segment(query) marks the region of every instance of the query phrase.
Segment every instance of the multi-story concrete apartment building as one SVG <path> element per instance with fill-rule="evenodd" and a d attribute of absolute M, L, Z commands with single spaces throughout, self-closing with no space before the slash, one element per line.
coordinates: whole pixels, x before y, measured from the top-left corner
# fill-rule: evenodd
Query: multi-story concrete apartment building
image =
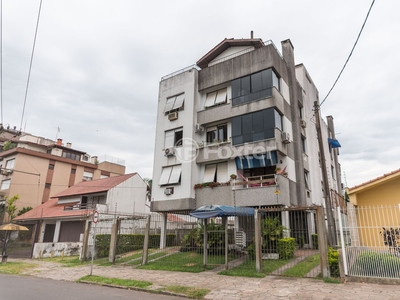
<path fill-rule="evenodd" d="M 14 132 L 11 130 L 2 129 L 1 138 L 2 147 L 6 146 L 0 153 L 0 165 L 1 169 L 0 176 L 1 181 L 0 190 L 0 205 L 4 205 L 5 198 L 19 195 L 20 199 L 16 203 L 18 210 L 24 207 L 35 207 L 45 202 L 54 195 L 82 181 L 116 176 L 125 174 L 125 170 L 124 161 L 119 160 L 109 157 L 102 161 L 95 156 L 91 156 L 84 152 L 72 148 L 71 142 L 64 145 L 61 139 L 55 141 L 39 137 L 24 133 Z"/>
<path fill-rule="evenodd" d="M 320 159 L 313 107 L 315 101 L 319 104 L 318 91 L 304 65 L 295 63 L 294 48 L 290 40 L 282 41 L 282 56 L 271 41 L 265 42 L 257 38 L 244 39 L 225 39 L 206 54 L 193 66 L 163 77 L 160 83 L 159 90 L 152 193 L 152 210 L 159 212 L 184 211 L 192 210 L 204 205 L 220 205 L 261 207 L 281 205 L 286 206 L 306 206 L 314 204 L 324 204 Z M 338 152 L 332 117 L 327 117 L 327 124 L 321 119 L 321 123 L 326 163 L 329 173 L 329 187 L 337 194 L 341 194 L 340 166 L 338 162 Z"/>

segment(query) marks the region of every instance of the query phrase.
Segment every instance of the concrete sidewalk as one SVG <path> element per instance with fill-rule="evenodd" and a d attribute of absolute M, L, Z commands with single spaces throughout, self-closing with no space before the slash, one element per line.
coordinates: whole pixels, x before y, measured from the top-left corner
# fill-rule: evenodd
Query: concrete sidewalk
<path fill-rule="evenodd" d="M 93 265 L 93 275 L 126 279 L 146 280 L 153 283 L 153 288 L 164 286 L 175 285 L 187 286 L 210 289 L 211 291 L 204 299 L 327 299 L 400 299 L 400 286 L 359 283 L 350 282 L 343 284 L 327 284 L 321 280 L 302 278 L 292 278 L 272 276 L 267 276 L 263 278 L 257 278 L 237 277 L 218 275 L 214 272 L 191 273 L 134 269 L 129 266 L 110 266 L 104 267 Z M 57 263 L 44 261 L 24 259 L 9 259 L 9 261 L 20 261 L 39 264 L 37 268 L 29 270 L 26 274 L 33 276 L 58 280 L 74 281 L 90 273 L 90 265 L 66 268 Z"/>

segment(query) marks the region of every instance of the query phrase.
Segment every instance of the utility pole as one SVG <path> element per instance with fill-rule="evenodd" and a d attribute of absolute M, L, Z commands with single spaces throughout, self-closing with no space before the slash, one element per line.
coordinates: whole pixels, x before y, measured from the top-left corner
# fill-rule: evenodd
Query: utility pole
<path fill-rule="evenodd" d="M 332 246 L 336 245 L 336 235 L 334 223 L 331 203 L 328 178 L 326 164 L 324 148 L 323 144 L 321 128 L 320 119 L 320 110 L 319 112 L 320 106 L 318 101 L 314 101 L 314 110 L 315 114 L 314 114 L 316 122 L 316 127 L 318 140 L 319 148 L 321 163 L 321 168 L 323 180 L 324 190 L 324 194 L 326 214 L 328 226 L 327 236 L 328 238 L 328 245 Z"/>

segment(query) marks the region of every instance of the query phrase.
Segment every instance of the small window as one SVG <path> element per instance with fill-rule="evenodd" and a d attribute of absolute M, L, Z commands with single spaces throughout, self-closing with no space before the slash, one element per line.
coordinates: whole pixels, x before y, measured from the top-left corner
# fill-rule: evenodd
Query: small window
<path fill-rule="evenodd" d="M 165 146 L 164 144 L 165 149 L 180 146 L 182 146 L 183 133 L 183 129 L 181 128 L 177 128 L 179 129 L 170 130 L 165 132 Z"/>
<path fill-rule="evenodd" d="M 48 169 L 53 170 L 54 170 L 54 164 L 49 164 Z"/>
<path fill-rule="evenodd" d="M 165 114 L 167 114 L 174 111 L 183 110 L 184 106 L 184 94 L 179 94 L 181 95 L 174 96 L 167 99 L 167 102 L 164 111 Z"/>
<path fill-rule="evenodd" d="M 176 166 L 164 167 L 162 170 L 161 176 L 160 178 L 159 185 L 175 184 L 179 184 L 181 181 L 181 165 L 174 165 Z"/>
<path fill-rule="evenodd" d="M 204 184 L 206 182 L 225 182 L 229 180 L 228 171 L 228 165 L 227 161 L 222 163 L 206 165 L 205 168 L 205 172 L 203 180 Z"/>
<path fill-rule="evenodd" d="M 213 92 L 207 94 L 206 99 L 205 107 L 209 107 L 227 102 L 227 88 L 226 88 Z"/>
<path fill-rule="evenodd" d="M 305 187 L 307 190 L 310 190 L 309 177 L 309 173 L 308 171 L 304 171 Z"/>
<path fill-rule="evenodd" d="M 301 138 L 302 149 L 303 153 L 307 153 L 306 143 L 306 139 L 303 135 Z"/>
<path fill-rule="evenodd" d="M 9 189 L 10 185 L 11 179 L 6 179 L 8 180 L 3 180 L 1 183 L 1 188 L 0 188 L 1 190 L 5 190 Z"/>
<path fill-rule="evenodd" d="M 85 171 L 83 175 L 83 180 L 86 181 L 91 181 L 93 178 L 93 173 L 91 172 L 87 172 Z"/>
<path fill-rule="evenodd" d="M 76 169 L 72 168 L 71 170 L 71 174 L 75 174 L 76 173 Z"/>
<path fill-rule="evenodd" d="M 13 159 L 11 159 L 6 162 L 6 169 L 14 169 L 15 163 L 15 158 Z"/>
<path fill-rule="evenodd" d="M 51 185 L 51 183 L 45 183 L 45 188 L 50 189 Z"/>
<path fill-rule="evenodd" d="M 207 143 L 223 142 L 228 140 L 227 133 L 227 124 L 221 124 L 223 125 L 219 125 L 210 127 L 207 128 L 207 134 L 206 139 L 207 137 Z"/>

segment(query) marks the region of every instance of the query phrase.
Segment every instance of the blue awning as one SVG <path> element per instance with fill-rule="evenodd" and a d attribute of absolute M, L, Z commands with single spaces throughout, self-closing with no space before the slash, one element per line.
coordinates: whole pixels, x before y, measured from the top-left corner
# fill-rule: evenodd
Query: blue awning
<path fill-rule="evenodd" d="M 256 168 L 277 165 L 278 158 L 277 155 L 277 151 L 272 151 L 262 154 L 257 154 L 246 156 L 236 157 L 235 160 L 237 169 L 241 170 L 246 169 Z"/>
<path fill-rule="evenodd" d="M 190 215 L 197 218 L 202 219 L 206 219 L 214 217 L 233 216 L 253 216 L 254 214 L 254 210 L 253 208 L 245 207 L 238 207 L 219 205 L 210 205 L 206 206 L 202 206 L 191 212 Z"/>
<path fill-rule="evenodd" d="M 328 138 L 328 143 L 331 144 L 332 149 L 333 148 L 337 148 L 341 147 L 341 146 L 338 140 L 334 139 Z"/>

